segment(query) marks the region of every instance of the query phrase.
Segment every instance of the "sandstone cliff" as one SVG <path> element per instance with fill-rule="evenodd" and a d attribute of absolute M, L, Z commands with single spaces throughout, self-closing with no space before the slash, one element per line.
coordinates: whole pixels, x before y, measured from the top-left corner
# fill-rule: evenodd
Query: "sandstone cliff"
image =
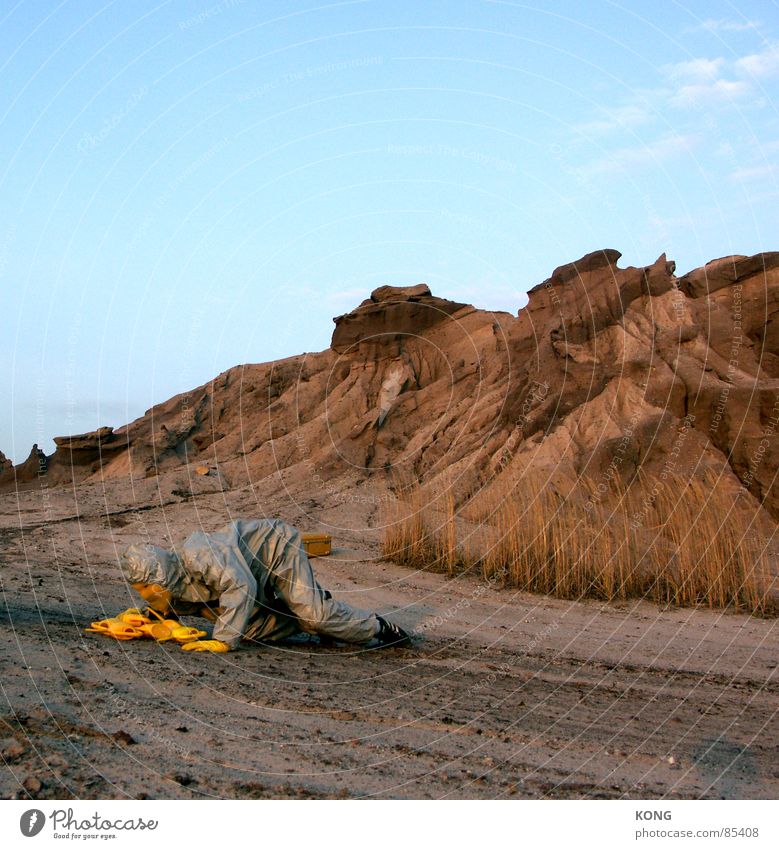
<path fill-rule="evenodd" d="M 427 287 L 381 287 L 351 313 L 338 317 L 330 349 L 270 363 L 234 367 L 205 385 L 160 404 L 127 426 L 56 439 L 57 451 L 43 462 L 36 453 L 22 466 L 0 473 L 0 486 L 32 484 L 44 474 L 49 483 L 150 476 L 193 463 L 217 469 L 232 486 L 259 485 L 269 476 L 306 475 L 313 489 L 326 488 L 334 475 L 360 478 L 400 467 L 426 480 L 446 471 L 469 485 L 520 474 L 527 468 L 546 470 L 560 482 L 583 476 L 629 481 L 639 469 L 658 475 L 665 469 L 695 477 L 713 473 L 722 486 L 747 492 L 779 519 L 779 495 L 774 480 L 779 458 L 779 253 L 720 258 L 678 279 L 664 255 L 645 268 L 619 268 L 619 252 L 604 249 L 562 267 L 529 292 L 529 304 L 516 315 L 489 312 L 434 296 Z"/>
<path fill-rule="evenodd" d="M 0 481 L 4 473 L 12 472 L 13 468 L 13 464 L 0 450 Z"/>

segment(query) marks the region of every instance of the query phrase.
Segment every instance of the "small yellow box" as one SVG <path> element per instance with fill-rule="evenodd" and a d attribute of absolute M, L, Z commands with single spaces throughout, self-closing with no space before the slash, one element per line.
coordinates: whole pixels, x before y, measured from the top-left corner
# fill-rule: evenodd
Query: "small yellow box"
<path fill-rule="evenodd" d="M 302 538 L 306 554 L 310 557 L 331 555 L 332 546 L 332 538 L 330 534 L 309 532 L 311 533 L 302 533 Z"/>

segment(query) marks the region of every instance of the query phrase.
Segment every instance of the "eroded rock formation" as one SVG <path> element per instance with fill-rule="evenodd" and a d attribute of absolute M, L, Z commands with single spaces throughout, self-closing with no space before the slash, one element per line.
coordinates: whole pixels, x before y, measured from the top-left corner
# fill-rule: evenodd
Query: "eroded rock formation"
<path fill-rule="evenodd" d="M 581 474 L 630 480 L 639 467 L 653 475 L 669 469 L 692 476 L 713 473 L 723 485 L 747 491 L 779 518 L 779 497 L 774 480 L 779 461 L 779 253 L 719 259 L 678 279 L 665 255 L 645 268 L 619 268 L 619 252 L 605 249 L 563 266 L 530 292 L 528 305 L 517 314 L 493 313 L 433 296 L 427 286 L 380 288 L 352 312 L 336 318 L 331 349 L 270 363 L 234 367 L 204 386 L 160 404 L 127 426 L 57 439 L 57 452 L 46 461 L 52 482 L 152 475 L 192 462 L 212 464 L 235 486 L 258 482 L 270 475 L 304 475 L 313 489 L 326 488 L 331 475 L 361 477 L 401 466 L 425 479 L 445 471 L 481 483 L 534 468 L 570 480 Z M 36 454 L 34 476 L 28 460 L 17 480 L 33 480 L 42 467 Z"/>
<path fill-rule="evenodd" d="M 378 288 L 353 311 L 334 319 L 336 327 L 331 342 L 331 349 L 339 353 L 356 353 L 362 344 L 363 353 L 373 347 L 385 349 L 388 344 L 401 341 L 426 331 L 460 310 L 466 305 L 454 302 L 432 295 L 426 284 L 408 287 L 386 286 Z"/>
<path fill-rule="evenodd" d="M 0 485 L 5 487 L 39 481 L 47 477 L 49 462 L 47 457 L 43 451 L 39 449 L 37 444 L 33 444 L 30 453 L 25 461 L 13 467 L 13 474 L 5 473 L 0 481 Z"/>

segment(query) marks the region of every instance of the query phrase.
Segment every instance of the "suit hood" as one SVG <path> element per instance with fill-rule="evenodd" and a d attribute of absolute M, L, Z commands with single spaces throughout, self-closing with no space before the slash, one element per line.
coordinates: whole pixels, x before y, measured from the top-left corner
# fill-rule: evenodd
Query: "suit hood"
<path fill-rule="evenodd" d="M 174 596 L 180 596 L 188 582 L 186 574 L 177 555 L 173 552 L 160 547 L 149 544 L 138 544 L 129 546 L 120 556 L 120 570 L 128 583 L 156 584 L 171 591 Z"/>

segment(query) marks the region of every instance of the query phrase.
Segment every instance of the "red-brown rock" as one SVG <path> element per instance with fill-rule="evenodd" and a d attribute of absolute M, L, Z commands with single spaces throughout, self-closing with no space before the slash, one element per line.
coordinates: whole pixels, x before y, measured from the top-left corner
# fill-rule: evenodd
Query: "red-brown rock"
<path fill-rule="evenodd" d="M 467 305 L 433 296 L 425 284 L 407 287 L 382 286 L 376 289 L 361 305 L 351 312 L 333 319 L 336 325 L 330 347 L 339 354 L 349 352 L 362 342 L 369 342 L 374 346 L 383 347 L 409 336 L 417 335 L 443 321 Z"/>
<path fill-rule="evenodd" d="M 248 485 L 283 474 L 298 475 L 325 489 L 332 475 L 360 476 L 399 467 L 426 479 L 447 471 L 475 483 L 519 476 L 524 469 L 548 470 L 558 479 L 617 474 L 626 482 L 641 468 L 652 475 L 670 467 L 693 477 L 712 471 L 732 490 L 742 488 L 779 518 L 779 496 L 774 481 L 779 455 L 779 254 L 725 258 L 677 279 L 666 256 L 643 268 L 619 268 L 619 252 L 603 249 L 556 269 L 549 279 L 530 291 L 528 305 L 516 315 L 488 312 L 433 296 L 428 287 L 381 287 L 353 311 L 337 319 L 331 349 L 270 363 L 234 367 L 203 386 L 164 402 L 127 426 L 57 439 L 58 449 L 49 462 L 51 481 L 140 477 L 205 465 L 219 470 L 218 487 Z M 22 466 L 38 475 L 40 464 L 37 454 Z M 191 491 L 190 478 L 175 490 Z"/>
<path fill-rule="evenodd" d="M 13 467 L 14 475 L 14 483 L 21 484 L 39 480 L 47 475 L 48 469 L 48 460 L 44 452 L 38 448 L 37 444 L 34 444 L 27 459 L 17 466 Z M 4 475 L 4 477 L 10 478 L 10 475 Z"/>

